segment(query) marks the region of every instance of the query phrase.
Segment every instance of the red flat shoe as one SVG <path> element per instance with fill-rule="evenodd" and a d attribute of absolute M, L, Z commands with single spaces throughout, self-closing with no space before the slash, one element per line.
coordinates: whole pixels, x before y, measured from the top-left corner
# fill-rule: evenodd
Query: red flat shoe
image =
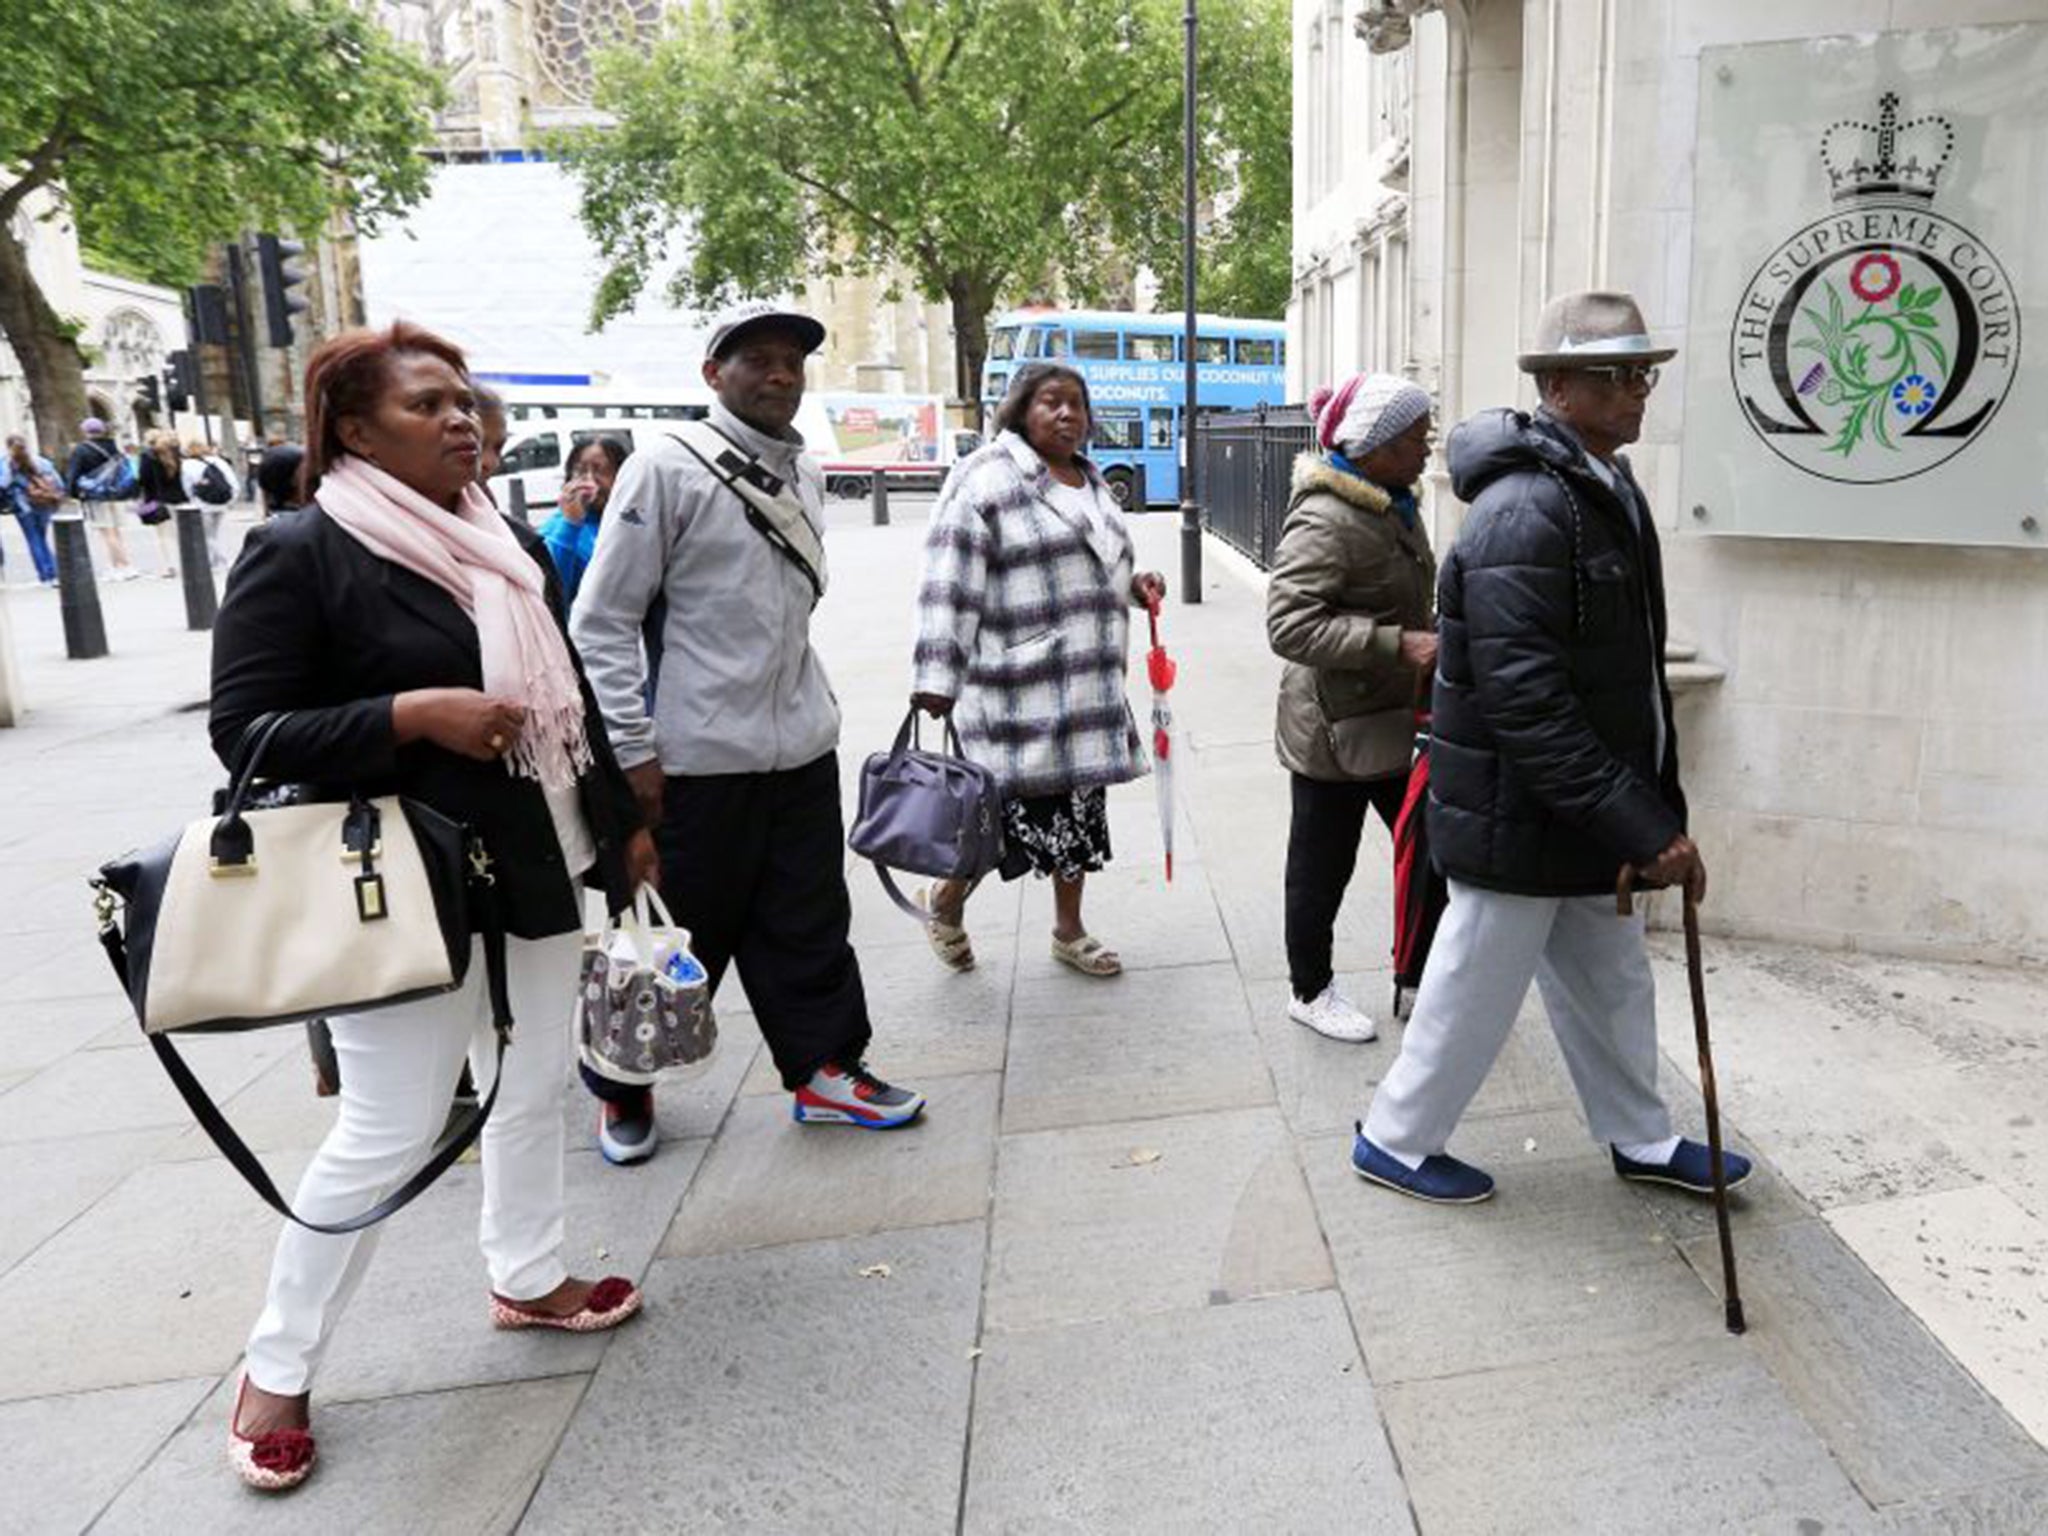
<path fill-rule="evenodd" d="M 501 1330 L 539 1328 L 582 1333 L 604 1331 L 619 1325 L 639 1311 L 642 1300 L 640 1289 L 624 1277 L 613 1276 L 597 1281 L 582 1308 L 568 1315 L 553 1315 L 491 1293 L 491 1317 L 493 1325 Z"/>
<path fill-rule="evenodd" d="M 239 1416 L 248 1385 L 246 1373 L 240 1384 L 230 1421 L 228 1451 L 232 1466 L 246 1486 L 264 1492 L 281 1492 L 297 1487 L 311 1475 L 316 1461 L 316 1442 L 311 1432 L 303 1429 L 276 1429 L 249 1436 L 239 1430 Z"/>

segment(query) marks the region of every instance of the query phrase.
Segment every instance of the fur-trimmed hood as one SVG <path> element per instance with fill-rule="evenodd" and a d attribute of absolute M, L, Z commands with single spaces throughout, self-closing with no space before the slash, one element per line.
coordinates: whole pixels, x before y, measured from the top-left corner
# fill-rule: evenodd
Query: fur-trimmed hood
<path fill-rule="evenodd" d="M 1299 505 L 1307 495 L 1327 493 L 1367 512 L 1385 515 L 1392 510 L 1391 498 L 1385 490 L 1371 482 L 1337 467 L 1323 453 L 1305 452 L 1297 456 L 1292 467 L 1290 509 Z"/>

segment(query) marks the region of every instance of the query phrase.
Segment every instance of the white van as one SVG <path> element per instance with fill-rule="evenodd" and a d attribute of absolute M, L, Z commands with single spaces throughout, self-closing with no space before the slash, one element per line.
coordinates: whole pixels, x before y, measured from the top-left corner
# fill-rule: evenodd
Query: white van
<path fill-rule="evenodd" d="M 866 497 L 873 474 L 881 471 L 895 488 L 935 490 L 956 458 L 980 445 L 976 433 L 943 429 L 938 397 L 864 395 L 847 392 L 807 393 L 794 423 L 823 474 L 828 495 Z M 600 435 L 619 438 L 637 451 L 671 433 L 677 418 L 700 419 L 707 414 L 711 397 L 707 389 L 700 403 L 668 404 L 666 417 L 572 414 L 513 421 L 499 472 L 489 483 L 496 504 L 509 512 L 522 509 L 536 525 L 552 513 L 558 502 L 568 460 L 576 448 Z"/>
<path fill-rule="evenodd" d="M 499 471 L 489 482 L 490 492 L 500 509 L 516 514 L 523 509 L 528 520 L 536 525 L 552 514 L 558 504 L 567 464 L 575 449 L 596 438 L 608 436 L 623 441 L 636 452 L 671 436 L 676 419 L 565 416 L 512 423 Z M 832 444 L 831 425 L 822 408 L 808 399 L 800 407 L 795 426 L 810 445 Z M 700 419 L 708 413 L 708 405 L 689 409 L 687 419 Z"/>

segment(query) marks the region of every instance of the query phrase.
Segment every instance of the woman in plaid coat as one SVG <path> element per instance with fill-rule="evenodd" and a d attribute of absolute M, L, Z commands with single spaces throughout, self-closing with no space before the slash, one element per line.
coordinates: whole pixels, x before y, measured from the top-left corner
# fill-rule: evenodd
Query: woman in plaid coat
<path fill-rule="evenodd" d="M 1129 607 L 1163 599 L 1165 580 L 1156 572 L 1136 574 L 1129 532 L 1101 476 L 1083 453 L 1093 421 L 1085 382 L 1074 370 L 1051 363 L 1019 368 L 995 416 L 998 438 L 956 466 L 932 518 L 920 587 L 913 704 L 937 716 L 952 716 L 968 756 L 997 774 L 1006 798 L 1006 880 L 1032 870 L 1055 881 L 1054 958 L 1090 976 L 1118 975 L 1121 958 L 1086 931 L 1080 909 L 1086 873 L 1103 868 L 1110 856 L 1105 788 L 1148 771 L 1125 693 Z M 975 959 L 962 922 L 968 886 L 942 880 L 926 893 L 929 938 L 942 961 L 958 971 L 972 968 Z"/>

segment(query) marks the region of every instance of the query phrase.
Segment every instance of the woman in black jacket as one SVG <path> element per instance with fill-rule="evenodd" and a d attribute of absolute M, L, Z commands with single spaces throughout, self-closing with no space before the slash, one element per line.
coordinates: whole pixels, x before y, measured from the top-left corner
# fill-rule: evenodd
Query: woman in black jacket
<path fill-rule="evenodd" d="M 176 436 L 168 432 L 153 429 L 145 434 L 137 468 L 138 495 L 138 518 L 153 529 L 162 565 L 159 575 L 167 579 L 177 575 L 175 509 L 191 502 L 182 480 L 182 457 Z"/>
<path fill-rule="evenodd" d="M 308 452 L 302 480 L 311 502 L 254 530 L 231 577 L 215 629 L 211 729 L 216 753 L 232 767 L 253 720 L 289 710 L 266 751 L 267 776 L 410 796 L 469 826 L 492 858 L 516 1031 L 484 1138 L 482 1246 L 491 1276 L 490 1312 L 497 1327 L 594 1331 L 625 1321 L 641 1301 L 631 1281 L 571 1279 L 563 1263 L 563 1088 L 582 925 L 581 879 L 595 875 L 618 901 L 654 869 L 654 853 L 563 628 L 559 594 L 541 541 L 497 514 L 472 484 L 481 440 L 462 354 L 442 339 L 404 324 L 344 334 L 322 345 L 307 364 Z M 467 1053 L 481 1082 L 495 1063 L 483 963 L 455 993 L 330 1021 L 342 1077 L 340 1116 L 300 1184 L 294 1208 L 312 1221 L 341 1219 L 373 1203 L 427 1158 Z M 230 1455 L 246 1483 L 268 1491 L 296 1486 L 313 1468 L 307 1390 L 326 1342 L 375 1245 L 371 1234 L 323 1235 L 292 1224 L 282 1234 L 230 1427 Z"/>

